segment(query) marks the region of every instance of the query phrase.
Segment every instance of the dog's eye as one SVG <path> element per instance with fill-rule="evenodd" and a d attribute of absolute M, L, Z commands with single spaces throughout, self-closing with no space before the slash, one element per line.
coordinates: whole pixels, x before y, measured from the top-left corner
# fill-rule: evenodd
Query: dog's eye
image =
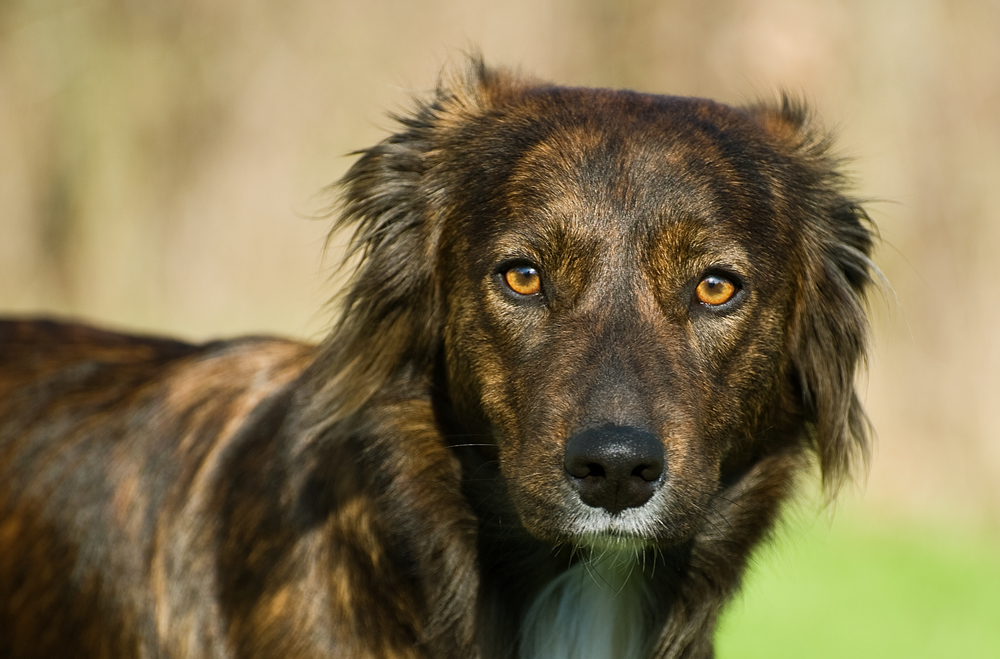
<path fill-rule="evenodd" d="M 696 289 L 695 293 L 699 301 L 710 306 L 717 306 L 725 303 L 732 299 L 738 290 L 736 285 L 726 278 L 716 275 L 709 275 L 701 280 Z"/>
<path fill-rule="evenodd" d="M 541 291 L 541 279 L 540 274 L 537 269 L 529 265 L 517 265 L 508 269 L 504 274 L 504 280 L 509 288 L 516 293 L 520 295 L 527 296 L 535 295 Z"/>

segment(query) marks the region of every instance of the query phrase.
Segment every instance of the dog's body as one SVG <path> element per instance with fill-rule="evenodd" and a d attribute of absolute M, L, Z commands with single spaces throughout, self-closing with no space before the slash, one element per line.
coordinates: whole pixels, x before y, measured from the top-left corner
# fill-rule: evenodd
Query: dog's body
<path fill-rule="evenodd" d="M 475 65 L 466 80 L 440 86 L 435 98 L 402 120 L 402 131 L 366 152 L 346 177 L 342 225 L 353 226 L 360 265 L 334 333 L 318 348 L 265 338 L 197 345 L 116 335 L 74 325 L 19 321 L 0 324 L 0 657 L 440 657 L 469 658 L 710 657 L 717 613 L 737 586 L 753 546 L 767 535 L 798 474 L 816 457 L 831 493 L 867 451 L 867 425 L 852 386 L 867 334 L 861 299 L 871 273 L 871 239 L 863 209 L 846 195 L 824 144 L 793 105 L 734 109 L 701 100 L 543 86 Z"/>

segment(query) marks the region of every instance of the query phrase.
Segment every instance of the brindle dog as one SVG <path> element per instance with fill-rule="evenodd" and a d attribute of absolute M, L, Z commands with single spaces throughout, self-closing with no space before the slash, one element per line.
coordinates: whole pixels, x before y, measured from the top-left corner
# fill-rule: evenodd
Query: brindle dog
<path fill-rule="evenodd" d="M 871 277 L 872 228 L 802 106 L 786 101 L 735 109 L 706 100 L 545 85 L 474 63 L 400 120 L 399 132 L 363 153 L 345 178 L 339 228 L 354 228 L 353 255 L 359 264 L 334 332 L 319 346 L 255 337 L 200 345 L 113 334 L 78 325 L 16 320 L 0 325 L 0 657 L 482 658 L 710 657 L 717 614 L 739 583 L 752 550 L 769 532 L 798 475 L 816 461 L 831 494 L 867 456 L 870 432 L 853 384 L 868 332 L 862 297 Z"/>

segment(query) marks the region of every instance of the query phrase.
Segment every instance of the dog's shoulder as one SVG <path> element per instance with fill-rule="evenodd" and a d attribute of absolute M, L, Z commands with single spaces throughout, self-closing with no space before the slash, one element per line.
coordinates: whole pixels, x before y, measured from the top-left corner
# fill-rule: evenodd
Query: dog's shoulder
<path fill-rule="evenodd" d="M 250 337 L 196 344 L 164 338 L 116 333 L 81 324 L 41 320 L 0 320 L 0 445 L 5 451 L 24 452 L 30 446 L 52 445 L 62 452 L 78 441 L 112 445 L 117 437 L 159 437 L 169 427 L 175 440 L 182 443 L 183 436 L 217 419 L 227 419 L 228 435 L 261 401 L 293 382 L 310 363 L 314 349 L 307 344 L 265 337 Z M 147 445 L 153 451 L 155 442 L 135 441 L 132 446 Z"/>

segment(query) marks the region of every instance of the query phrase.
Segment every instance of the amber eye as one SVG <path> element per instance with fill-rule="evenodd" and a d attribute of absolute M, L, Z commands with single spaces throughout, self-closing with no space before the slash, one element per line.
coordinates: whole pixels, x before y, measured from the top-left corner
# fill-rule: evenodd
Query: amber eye
<path fill-rule="evenodd" d="M 541 288 L 541 280 L 540 275 L 537 269 L 529 265 L 517 265 L 508 269 L 504 274 L 504 279 L 507 285 L 516 293 L 526 296 L 534 295 L 540 292 Z"/>
<path fill-rule="evenodd" d="M 714 275 L 710 275 L 703 278 L 696 288 L 696 295 L 699 301 L 710 306 L 717 306 L 723 304 L 732 299 L 737 291 L 736 285 L 732 282 L 720 276 Z"/>

